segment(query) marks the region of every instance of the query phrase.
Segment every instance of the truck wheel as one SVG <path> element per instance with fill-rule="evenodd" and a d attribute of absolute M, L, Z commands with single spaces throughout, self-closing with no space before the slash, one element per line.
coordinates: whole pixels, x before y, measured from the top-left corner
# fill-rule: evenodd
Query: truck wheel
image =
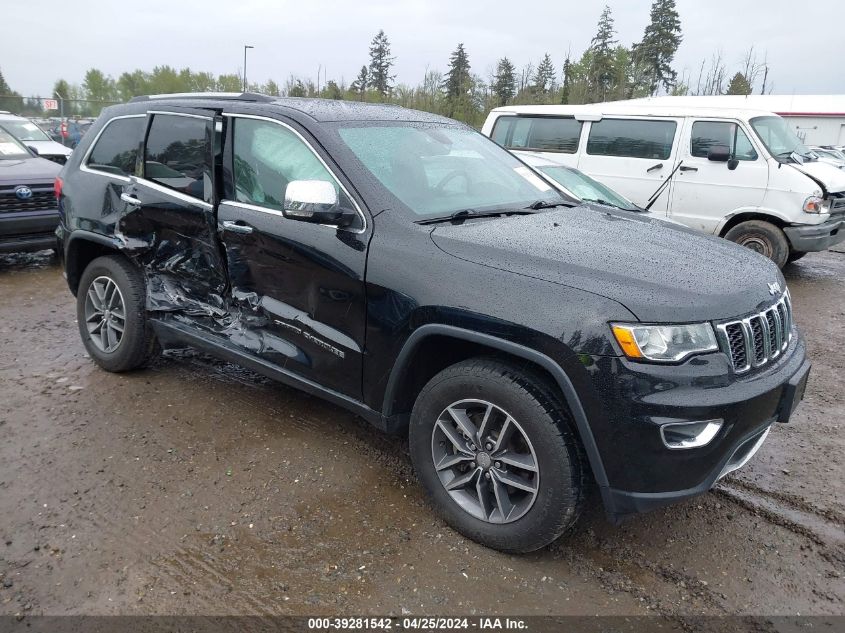
<path fill-rule="evenodd" d="M 414 404 L 410 424 L 409 437 L 411 458 L 418 477 L 445 521 L 463 535 L 491 548 L 512 553 L 530 552 L 551 543 L 574 524 L 581 512 L 586 492 L 588 472 L 582 449 L 572 427 L 569 413 L 555 393 L 540 376 L 495 359 L 480 358 L 463 361 L 440 372 L 425 385 Z"/>
<path fill-rule="evenodd" d="M 756 220 L 752 220 L 737 224 L 725 234 L 725 238 L 764 255 L 773 261 L 780 269 L 786 264 L 789 253 L 789 243 L 782 230 L 769 222 Z"/>
<path fill-rule="evenodd" d="M 787 259 L 787 263 L 791 263 L 800 259 L 807 255 L 807 252 L 801 251 L 791 251 Z"/>
<path fill-rule="evenodd" d="M 77 295 L 77 319 L 82 341 L 91 358 L 103 369 L 113 372 L 128 371 L 142 366 L 157 352 L 157 342 L 147 321 L 145 284 L 142 274 L 124 258 L 115 255 L 96 258 L 90 263 L 82 274 Z"/>

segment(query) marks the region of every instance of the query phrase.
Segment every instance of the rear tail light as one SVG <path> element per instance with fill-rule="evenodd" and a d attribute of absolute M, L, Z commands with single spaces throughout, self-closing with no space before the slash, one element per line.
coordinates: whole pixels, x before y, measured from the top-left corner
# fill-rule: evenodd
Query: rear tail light
<path fill-rule="evenodd" d="M 54 183 L 54 193 L 57 200 L 60 198 L 62 191 L 63 181 L 60 177 L 56 177 Z"/>

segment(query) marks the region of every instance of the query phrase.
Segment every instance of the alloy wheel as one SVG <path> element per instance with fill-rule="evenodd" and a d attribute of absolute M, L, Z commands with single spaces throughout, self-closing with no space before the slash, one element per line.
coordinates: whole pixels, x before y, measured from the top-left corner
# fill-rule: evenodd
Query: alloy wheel
<path fill-rule="evenodd" d="M 455 402 L 444 409 L 438 417 L 432 432 L 432 457 L 436 472 L 442 484 L 453 500 L 467 513 L 486 522 L 500 524 L 512 522 L 523 516 L 533 505 L 539 490 L 539 470 L 536 454 L 525 431 L 513 417 L 495 404 L 481 400 L 468 399 Z"/>
<path fill-rule="evenodd" d="M 108 353 L 114 352 L 119 346 L 124 334 L 126 318 L 124 301 L 120 290 L 114 280 L 106 276 L 99 276 L 92 281 L 87 291 L 84 310 L 87 330 L 93 343 L 100 351 Z"/>

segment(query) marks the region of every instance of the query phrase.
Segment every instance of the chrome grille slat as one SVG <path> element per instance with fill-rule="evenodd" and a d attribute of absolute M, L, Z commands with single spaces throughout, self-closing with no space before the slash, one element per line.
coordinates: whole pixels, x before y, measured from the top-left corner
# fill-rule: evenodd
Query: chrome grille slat
<path fill-rule="evenodd" d="M 57 207 L 55 196 L 52 191 L 48 192 L 42 192 L 34 191 L 31 197 L 27 199 L 21 200 L 12 192 L 0 192 L 0 213 L 7 212 L 15 212 L 37 210 L 55 209 Z"/>
<path fill-rule="evenodd" d="M 743 373 L 755 368 L 761 367 L 782 354 L 788 346 L 791 339 L 792 319 L 792 308 L 788 293 L 784 294 L 776 303 L 763 311 L 743 318 L 718 324 L 717 328 L 723 349 L 730 358 L 735 373 Z"/>

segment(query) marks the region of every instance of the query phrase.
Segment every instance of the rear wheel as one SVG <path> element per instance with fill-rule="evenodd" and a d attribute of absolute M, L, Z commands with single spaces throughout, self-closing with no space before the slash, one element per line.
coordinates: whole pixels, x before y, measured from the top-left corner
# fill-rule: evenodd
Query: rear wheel
<path fill-rule="evenodd" d="M 102 368 L 114 372 L 128 371 L 143 366 L 153 355 L 157 349 L 156 340 L 147 321 L 145 287 L 144 279 L 140 272 L 125 259 L 117 255 L 98 257 L 91 262 L 82 274 L 77 294 L 77 320 L 82 341 L 91 358 Z"/>
<path fill-rule="evenodd" d="M 738 223 L 725 234 L 725 238 L 764 255 L 773 261 L 780 269 L 786 264 L 789 253 L 789 243 L 784 233 L 780 228 L 769 222 L 757 220 Z"/>
<path fill-rule="evenodd" d="M 567 410 L 541 376 L 495 359 L 472 359 L 449 367 L 431 379 L 421 392 L 413 408 L 409 437 L 411 455 L 415 470 L 438 510 L 451 526 L 469 538 L 496 549 L 509 552 L 526 552 L 536 550 L 555 540 L 574 524 L 582 508 L 586 490 L 587 467 L 580 445 L 571 427 Z"/>

